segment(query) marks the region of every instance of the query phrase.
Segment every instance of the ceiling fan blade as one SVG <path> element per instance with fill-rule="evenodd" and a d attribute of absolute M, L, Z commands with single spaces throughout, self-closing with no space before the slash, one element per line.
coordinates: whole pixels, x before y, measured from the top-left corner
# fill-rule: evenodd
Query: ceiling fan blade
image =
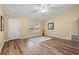
<path fill-rule="evenodd" d="M 58 10 L 60 8 L 58 7 L 48 7 L 48 9 Z"/>
<path fill-rule="evenodd" d="M 50 9 L 56 9 L 56 10 L 63 6 L 64 5 L 58 5 L 60 4 L 56 5 L 54 4 L 53 6 L 52 4 L 47 7 Z"/>
<path fill-rule="evenodd" d="M 31 11 L 31 13 L 34 13 L 39 11 L 39 9 Z"/>

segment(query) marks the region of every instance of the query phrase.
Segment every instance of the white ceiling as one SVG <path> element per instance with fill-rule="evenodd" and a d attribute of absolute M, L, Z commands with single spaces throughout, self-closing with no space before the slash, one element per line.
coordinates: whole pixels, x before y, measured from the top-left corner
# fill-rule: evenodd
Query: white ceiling
<path fill-rule="evenodd" d="M 10 17 L 11 16 L 21 16 L 26 17 L 30 19 L 34 19 L 43 20 L 51 18 L 67 10 L 68 10 L 73 7 L 77 5 L 62 4 L 53 4 L 49 5 L 49 4 L 45 6 L 49 6 L 47 7 L 48 11 L 44 13 L 40 12 L 37 11 L 41 8 L 41 4 L 6 4 L 4 5 L 3 5 L 5 13 Z"/>

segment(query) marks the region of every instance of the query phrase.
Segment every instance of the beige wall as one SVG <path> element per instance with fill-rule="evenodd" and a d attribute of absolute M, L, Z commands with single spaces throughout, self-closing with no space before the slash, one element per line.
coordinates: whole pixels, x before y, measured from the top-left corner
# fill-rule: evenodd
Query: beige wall
<path fill-rule="evenodd" d="M 35 20 L 22 19 L 21 21 L 22 23 L 21 28 L 22 26 L 21 31 L 21 38 L 26 38 L 35 36 L 39 36 L 42 35 L 41 31 L 42 27 L 41 29 L 42 24 L 41 26 L 41 21 Z M 30 25 L 34 25 L 35 24 L 39 24 L 40 26 L 40 30 L 36 32 L 37 31 L 30 31 L 29 29 Z"/>
<path fill-rule="evenodd" d="M 37 20 L 31 20 L 24 17 L 18 17 L 14 16 L 16 17 L 10 17 L 11 20 L 19 20 L 20 22 L 21 28 L 20 26 L 20 31 L 21 35 L 20 33 L 20 38 L 27 38 L 31 37 L 38 36 L 42 35 L 41 31 L 42 29 L 41 25 L 42 26 L 41 23 L 41 21 Z M 39 24 L 40 26 L 40 30 L 38 32 L 34 31 L 30 31 L 29 28 L 30 25 L 34 24 L 32 25 L 37 24 Z M 9 18 L 8 17 L 8 19 L 9 19 Z"/>
<path fill-rule="evenodd" d="M 5 24 L 4 29 L 4 37 L 5 41 L 8 40 L 8 17 L 7 16 L 5 17 L 4 26 Z"/>
<path fill-rule="evenodd" d="M 51 19 L 49 19 L 44 22 L 45 28 L 45 34 L 49 36 L 54 36 L 55 37 L 67 39 L 71 39 L 72 32 L 73 33 L 78 33 L 78 26 L 75 25 L 78 25 L 78 23 L 74 23 L 72 26 L 72 19 L 78 19 L 75 17 L 79 17 L 79 6 L 78 6 L 74 8 L 73 8 L 70 10 L 66 11 L 63 13 L 62 13 L 55 17 Z M 48 30 L 47 28 L 47 24 L 50 23 L 51 23 L 54 22 L 54 30 Z M 77 27 L 75 27 L 74 29 L 73 25 Z"/>
<path fill-rule="evenodd" d="M 78 37 L 79 35 L 79 18 L 78 20 Z"/>
<path fill-rule="evenodd" d="M 4 35 L 3 36 L 4 31 L 0 31 L 0 41 L 1 41 L 5 38 L 3 37 Z M 1 5 L 0 6 L 0 15 L 3 15 L 3 13 Z"/>
<path fill-rule="evenodd" d="M 79 30 L 78 25 L 78 18 L 74 19 L 72 19 L 71 26 L 72 31 L 71 34 L 74 35 L 78 35 L 79 32 L 77 31 Z"/>
<path fill-rule="evenodd" d="M 2 46 L 4 42 L 4 31 L 0 31 L 0 51 L 2 47 Z M 4 13 L 3 12 L 2 6 L 0 4 L 0 16 L 1 14 L 4 18 Z M 5 20 L 6 19 L 4 19 L 4 20 Z"/>

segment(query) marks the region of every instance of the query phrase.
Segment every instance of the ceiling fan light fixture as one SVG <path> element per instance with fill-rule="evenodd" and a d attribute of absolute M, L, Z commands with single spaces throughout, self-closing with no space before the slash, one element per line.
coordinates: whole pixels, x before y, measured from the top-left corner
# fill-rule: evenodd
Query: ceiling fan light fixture
<path fill-rule="evenodd" d="M 46 5 L 42 5 L 40 9 L 41 12 L 43 13 L 47 12 L 47 6 Z"/>
<path fill-rule="evenodd" d="M 47 9 L 44 9 L 40 11 L 43 13 L 47 12 Z"/>

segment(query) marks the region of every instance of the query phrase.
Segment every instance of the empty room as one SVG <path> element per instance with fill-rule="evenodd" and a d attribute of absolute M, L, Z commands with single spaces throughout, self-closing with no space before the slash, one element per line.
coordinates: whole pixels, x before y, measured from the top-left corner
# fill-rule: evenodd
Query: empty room
<path fill-rule="evenodd" d="M 77 4 L 1 4 L 0 7 L 0 55 L 79 55 L 79 5 Z"/>

